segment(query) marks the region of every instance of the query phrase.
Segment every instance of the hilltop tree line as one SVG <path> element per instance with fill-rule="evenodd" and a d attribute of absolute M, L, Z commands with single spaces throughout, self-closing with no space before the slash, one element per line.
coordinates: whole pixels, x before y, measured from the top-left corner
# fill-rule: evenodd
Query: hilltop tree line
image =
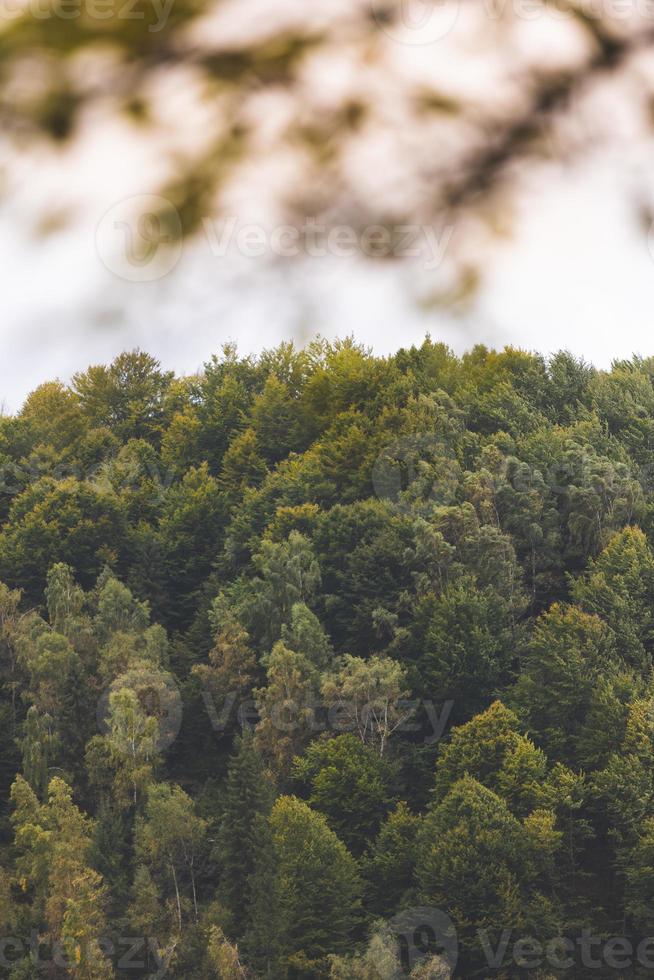
<path fill-rule="evenodd" d="M 379 358 L 350 341 L 281 347 L 245 358 L 229 345 L 194 377 L 177 377 L 140 350 L 35 390 L 16 414 L 0 417 L 0 975 L 23 980 L 39 975 L 80 980 L 121 977 L 395 980 L 400 977 L 555 977 L 557 965 L 526 962 L 517 941 L 576 941 L 584 932 L 637 944 L 654 933 L 654 358 L 619 361 L 603 372 L 563 351 L 547 359 L 521 350 L 477 347 L 460 357 L 428 338 L 421 346 Z M 456 963 L 432 928 L 429 910 L 452 921 L 458 950 Z M 574 975 L 611 976 L 611 964 L 574 963 Z M 649 957 L 624 975 L 647 976 L 654 965 L 654 941 Z M 402 932 L 402 915 L 425 917 L 424 927 Z"/>

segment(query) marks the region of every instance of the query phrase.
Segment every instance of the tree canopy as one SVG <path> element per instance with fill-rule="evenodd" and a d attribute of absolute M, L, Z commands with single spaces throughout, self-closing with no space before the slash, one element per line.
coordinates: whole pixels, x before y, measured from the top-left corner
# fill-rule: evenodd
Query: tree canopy
<path fill-rule="evenodd" d="M 654 890 L 654 532 L 647 413 L 654 402 L 654 369 L 641 358 L 599 372 L 563 353 L 548 360 L 522 351 L 476 348 L 460 358 L 428 338 L 421 347 L 378 358 L 349 339 L 240 357 L 229 347 L 194 378 L 176 378 L 140 351 L 36 390 L 15 417 L 0 417 L 0 451 L 5 476 L 0 504 L 0 912 L 7 933 L 26 941 L 11 948 L 10 979 L 33 976 L 29 936 L 39 936 L 54 977 L 94 980 L 121 976 L 124 936 L 141 937 L 142 976 L 163 968 L 171 980 L 216 977 L 276 980 L 517 975 L 528 940 L 544 945 L 588 930 L 634 943 L 651 927 Z M 450 931 L 458 939 L 458 964 L 451 964 Z M 596 975 L 580 961 L 577 976 Z"/>

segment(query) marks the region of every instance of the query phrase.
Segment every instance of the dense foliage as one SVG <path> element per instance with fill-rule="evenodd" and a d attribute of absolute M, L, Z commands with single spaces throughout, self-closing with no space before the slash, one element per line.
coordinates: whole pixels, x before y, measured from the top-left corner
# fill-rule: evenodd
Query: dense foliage
<path fill-rule="evenodd" d="M 40 975 L 94 980 L 124 975 L 180 978 L 379 978 L 413 977 L 558 976 L 569 951 L 574 975 L 611 976 L 611 957 L 592 967 L 580 937 L 591 936 L 635 947 L 654 930 L 654 509 L 654 361 L 635 358 L 603 373 L 563 352 L 549 359 L 511 349 L 499 353 L 478 347 L 460 358 L 431 340 L 381 359 L 349 342 L 278 348 L 253 359 L 227 348 L 195 378 L 177 378 L 138 350 L 31 393 L 18 415 L 0 418 L 0 614 L 1 864 L 2 974 L 16 980 Z M 438 923 L 452 921 L 459 953 L 456 967 Z M 529 942 L 564 947 L 538 965 Z M 651 973 L 642 956 L 629 976 Z"/>

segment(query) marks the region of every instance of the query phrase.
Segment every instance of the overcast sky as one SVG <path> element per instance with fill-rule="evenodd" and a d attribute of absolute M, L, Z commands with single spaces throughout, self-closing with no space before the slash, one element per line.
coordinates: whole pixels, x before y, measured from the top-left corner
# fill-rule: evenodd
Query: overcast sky
<path fill-rule="evenodd" d="M 42 241 L 31 235 L 22 199 L 0 210 L 0 248 L 3 272 L 2 357 L 2 396 L 9 411 L 18 408 L 25 395 L 42 381 L 58 377 L 64 380 L 90 363 L 106 361 L 122 350 L 140 345 L 180 372 L 193 372 L 228 339 L 236 340 L 243 351 L 254 351 L 292 337 L 301 342 L 318 331 L 329 338 L 350 333 L 382 354 L 421 340 L 427 331 L 461 351 L 477 341 L 498 347 L 508 343 L 548 353 L 564 346 L 603 367 L 616 357 L 654 353 L 654 264 L 645 231 L 637 226 L 624 184 L 624 168 L 619 161 L 608 156 L 586 161 L 582 167 L 547 174 L 524 200 L 512 239 L 498 242 L 488 257 L 485 286 L 471 312 L 457 318 L 419 303 L 435 275 L 410 262 L 375 263 L 365 259 L 327 257 L 271 263 L 263 258 L 215 257 L 204 235 L 186 247 L 174 270 L 155 282 L 126 283 L 102 264 L 94 242 L 96 215 Z"/>
<path fill-rule="evenodd" d="M 483 282 L 473 304 L 456 316 L 432 301 L 447 279 L 447 239 L 443 239 L 443 264 L 427 269 L 423 259 L 375 262 L 359 257 L 277 258 L 244 256 L 237 248 L 218 256 L 206 232 L 195 236 L 154 281 L 127 282 L 114 261 L 124 217 L 120 202 L 157 189 L 170 175 L 159 138 L 139 139 L 121 120 L 91 114 L 81 138 L 55 153 L 31 146 L 16 167 L 16 149 L 0 148 L 5 195 L 0 199 L 1 306 L 0 311 L 0 402 L 8 412 L 18 410 L 26 394 L 41 382 L 58 377 L 64 381 L 91 363 L 107 362 L 122 350 L 140 346 L 180 373 L 195 372 L 226 340 L 236 340 L 242 352 L 256 351 L 290 337 L 301 343 L 319 333 L 330 338 L 351 334 L 381 354 L 421 340 L 427 332 L 461 352 L 477 342 L 499 347 L 511 344 L 548 353 L 564 347 L 602 367 L 616 357 L 654 353 L 654 249 L 646 226 L 639 224 L 634 196 L 654 192 L 650 137 L 639 138 L 635 97 L 649 63 L 624 76 L 619 103 L 613 88 L 592 112 L 593 149 L 568 162 L 536 164 L 515 195 L 510 234 L 498 235 L 481 250 Z M 488 92 L 503 95 L 504 76 L 519 91 L 516 57 L 563 65 L 579 48 L 579 28 L 560 21 L 516 19 L 512 29 L 486 44 L 490 23 L 482 8 L 460 7 L 456 28 L 430 46 L 417 47 L 388 38 L 385 59 L 374 64 L 345 43 L 311 63 L 300 97 L 333 98 L 370 89 L 373 102 L 390 115 L 377 122 L 385 141 L 359 146 L 360 198 L 385 193 L 384 178 L 416 157 L 423 130 L 413 133 L 415 145 L 399 143 L 406 129 L 398 79 L 430 80 L 482 103 Z M 167 113 L 160 133 L 187 149 L 205 129 L 206 101 L 192 101 L 192 84 L 166 74 L 158 103 Z M 278 184 L 282 193 L 294 178 L 283 151 L 275 171 L 253 172 L 235 199 L 235 214 L 264 213 L 255 193 Z M 276 122 L 269 102 L 255 107 L 255 128 L 264 135 Z M 317 0 L 311 11 L 324 10 L 327 23 L 337 9 L 347 18 L 350 3 Z M 298 110 L 280 96 L 279 119 Z M 267 9 L 284 10 L 284 0 L 256 0 Z M 247 27 L 238 4 L 230 23 Z M 459 247 L 466 248 L 466 229 L 456 229 Z M 578 106 L 571 127 L 585 125 Z M 306 12 L 306 3 L 285 4 Z M 266 144 L 262 162 L 272 159 Z"/>

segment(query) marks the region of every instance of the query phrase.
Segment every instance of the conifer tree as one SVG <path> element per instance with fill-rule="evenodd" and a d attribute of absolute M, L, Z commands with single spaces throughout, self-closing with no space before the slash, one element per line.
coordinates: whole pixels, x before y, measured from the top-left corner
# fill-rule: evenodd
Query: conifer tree
<path fill-rule="evenodd" d="M 246 734 L 236 742 L 236 751 L 230 761 L 225 786 L 225 796 L 215 855 L 220 867 L 219 898 L 229 913 L 231 934 L 239 940 L 244 934 L 250 922 L 252 877 L 257 869 L 258 842 L 261 836 L 258 817 L 268 817 L 272 804 L 272 789 L 267 779 L 262 760 L 250 735 Z"/>

